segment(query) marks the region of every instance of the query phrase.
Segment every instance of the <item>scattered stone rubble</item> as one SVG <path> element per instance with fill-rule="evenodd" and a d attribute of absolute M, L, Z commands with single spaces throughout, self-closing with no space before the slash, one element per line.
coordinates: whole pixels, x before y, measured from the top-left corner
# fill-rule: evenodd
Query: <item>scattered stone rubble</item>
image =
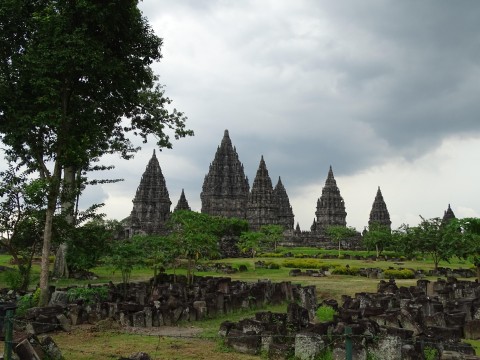
<path fill-rule="evenodd" d="M 48 307 L 36 307 L 29 309 L 23 317 L 17 318 L 16 327 L 36 335 L 60 329 L 69 331 L 71 325 L 86 323 L 94 324 L 109 317 L 125 326 L 142 327 L 171 326 L 183 321 L 193 321 L 228 313 L 245 308 L 262 307 L 268 304 L 279 304 L 285 302 L 297 302 L 308 309 L 312 318 L 316 307 L 315 287 L 311 286 L 304 287 L 287 282 L 273 283 L 268 280 L 260 280 L 255 283 L 233 281 L 226 277 L 195 277 L 194 285 L 187 285 L 185 276 L 178 276 L 175 283 L 172 275 L 161 274 L 155 281 L 134 283 L 129 283 L 125 297 L 122 284 L 116 285 L 110 284 L 108 299 L 91 303 L 80 299 L 74 303 L 68 301 L 66 289 L 56 289 L 53 293 Z"/>
<path fill-rule="evenodd" d="M 290 304 L 286 314 L 260 312 L 252 319 L 245 319 L 237 323 L 225 322 L 220 326 L 219 335 L 225 337 L 225 343 L 237 351 L 252 354 L 267 353 L 269 359 L 286 359 L 293 354 L 300 359 L 313 359 L 327 349 L 331 349 L 334 359 L 345 359 L 345 330 L 348 326 L 352 331 L 353 359 L 364 359 L 373 358 L 387 360 L 405 360 L 424 359 L 424 351 L 435 349 L 442 359 L 479 359 L 470 345 L 460 341 L 464 339 L 480 339 L 480 285 L 476 282 L 459 281 L 454 278 L 432 282 L 425 280 L 417 280 L 417 286 L 398 288 L 394 280 L 380 281 L 377 293 L 357 293 L 355 297 L 343 296 L 341 307 L 335 300 L 324 301 L 324 304 L 334 307 L 338 313 L 331 322 L 313 323 L 309 311 L 294 303 Z"/>

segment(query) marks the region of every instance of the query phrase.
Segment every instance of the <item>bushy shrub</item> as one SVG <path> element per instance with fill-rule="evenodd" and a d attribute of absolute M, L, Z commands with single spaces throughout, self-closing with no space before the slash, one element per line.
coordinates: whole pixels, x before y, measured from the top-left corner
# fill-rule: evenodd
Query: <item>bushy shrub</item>
<path fill-rule="evenodd" d="M 338 314 L 337 313 L 334 308 L 328 305 L 321 305 L 316 311 L 316 316 L 317 320 L 324 322 L 329 321 L 333 321 L 334 315 Z"/>
<path fill-rule="evenodd" d="M 68 300 L 73 302 L 75 301 L 82 300 L 88 304 L 92 304 L 98 301 L 104 301 L 108 299 L 108 295 L 109 291 L 107 287 L 94 287 L 90 288 L 78 287 L 76 288 L 72 288 L 67 291 Z"/>
<path fill-rule="evenodd" d="M 34 293 L 23 295 L 17 302 L 17 304 L 16 315 L 21 317 L 25 314 L 28 309 L 38 306 L 40 294 L 41 291 L 39 287 Z"/>
<path fill-rule="evenodd" d="M 329 267 L 330 266 L 316 259 L 288 259 L 290 260 L 285 260 L 282 262 L 282 266 L 285 267 L 290 268 L 311 269 L 315 269 L 328 270 Z"/>
<path fill-rule="evenodd" d="M 274 258 L 278 258 L 283 257 L 283 254 L 279 253 L 267 252 L 265 253 L 263 253 L 257 254 L 257 257 Z"/>
<path fill-rule="evenodd" d="M 20 270 L 14 269 L 9 270 L 5 271 L 5 280 L 7 284 L 10 289 L 17 290 L 21 289 L 23 283 L 23 279 L 21 273 L 20 275 Z"/>
<path fill-rule="evenodd" d="M 270 262 L 265 262 L 266 268 L 271 269 L 280 269 L 280 265 L 278 263 Z"/>
<path fill-rule="evenodd" d="M 415 276 L 414 271 L 413 271 L 409 269 L 386 269 L 384 272 L 384 276 L 387 278 L 406 279 L 413 279 Z"/>
<path fill-rule="evenodd" d="M 336 265 L 331 271 L 332 274 L 339 275 L 353 275 L 355 276 L 359 274 L 359 268 L 346 266 L 340 265 Z"/>

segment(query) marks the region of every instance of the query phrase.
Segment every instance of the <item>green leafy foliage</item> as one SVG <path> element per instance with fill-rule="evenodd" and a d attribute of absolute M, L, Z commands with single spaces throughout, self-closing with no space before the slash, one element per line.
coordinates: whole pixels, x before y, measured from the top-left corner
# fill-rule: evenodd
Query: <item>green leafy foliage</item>
<path fill-rule="evenodd" d="M 466 218 L 462 219 L 454 219 L 450 220 L 446 227 L 446 234 L 445 238 L 447 243 L 452 249 L 453 253 L 457 256 L 464 259 L 470 258 L 476 267 L 478 280 L 480 281 L 480 218 Z"/>
<path fill-rule="evenodd" d="M 245 221 L 236 219 L 227 219 L 219 217 L 214 217 L 209 215 L 192 211 L 181 210 L 173 212 L 169 221 L 172 232 L 168 237 L 173 249 L 178 252 L 179 256 L 182 256 L 188 260 L 187 274 L 187 278 L 190 283 L 193 279 L 193 272 L 196 261 L 201 258 L 206 259 L 211 259 L 218 256 L 218 242 L 222 236 L 236 234 L 247 226 Z"/>
<path fill-rule="evenodd" d="M 379 224 L 373 223 L 375 224 L 370 225 L 367 231 L 364 232 L 362 240 L 364 246 L 368 249 L 375 249 L 376 251 L 377 257 L 381 256 L 383 250 L 391 244 L 392 233 L 389 227 Z"/>
<path fill-rule="evenodd" d="M 69 301 L 73 302 L 81 300 L 87 304 L 93 304 L 99 302 L 105 301 L 108 299 L 109 291 L 107 287 L 103 286 L 96 287 L 80 287 L 72 288 L 67 291 L 67 296 Z"/>
<path fill-rule="evenodd" d="M 134 236 L 133 241 L 140 247 L 144 249 L 145 255 L 145 263 L 153 269 L 154 280 L 158 273 L 163 271 L 167 267 L 174 264 L 175 260 L 179 255 L 181 251 L 172 240 L 170 237 L 158 236 Z"/>
<path fill-rule="evenodd" d="M 433 347 L 427 346 L 423 349 L 423 352 L 425 360 L 435 360 L 437 359 L 439 354 L 437 349 Z"/>
<path fill-rule="evenodd" d="M 355 276 L 359 274 L 360 269 L 356 267 L 345 266 L 341 265 L 337 265 L 336 267 L 335 265 L 331 271 L 332 274 L 337 275 L 350 275 Z"/>
<path fill-rule="evenodd" d="M 290 259 L 282 261 L 282 265 L 283 267 L 290 268 L 311 269 L 315 269 L 328 270 L 331 265 L 326 264 L 320 261 L 321 260 L 311 259 Z"/>
<path fill-rule="evenodd" d="M 152 63 L 161 60 L 162 39 L 155 35 L 139 8 L 137 1 L 58 1 L 54 0 L 36 1 L 10 0 L 0 2 L 0 93 L 0 135 L 7 156 L 26 167 L 31 178 L 38 179 L 38 183 L 31 184 L 43 188 L 43 193 L 36 192 L 45 212 L 40 283 L 42 290 L 42 304 L 46 304 L 48 292 L 49 257 L 52 240 L 53 220 L 59 201 L 63 202 L 66 169 L 75 174 L 91 167 L 91 163 L 106 154 L 117 153 L 127 160 L 139 149 L 130 142 L 130 135 L 139 136 L 145 143 L 152 134 L 160 148 L 171 147 L 171 136 L 177 139 L 194 134 L 185 127 L 186 116 L 175 109 L 170 110 L 171 100 L 164 95 L 164 90 L 150 67 Z M 79 189 L 87 183 L 85 176 L 77 176 L 75 186 L 65 187 Z"/>
<path fill-rule="evenodd" d="M 454 250 L 447 238 L 448 237 L 445 226 L 443 224 L 441 218 L 424 219 L 426 218 L 421 217 L 421 221 L 419 225 L 408 229 L 407 236 L 403 239 L 410 243 L 409 246 L 424 254 L 427 254 L 431 256 L 434 264 L 436 270 L 441 259 L 447 261 L 454 255 Z"/>
<path fill-rule="evenodd" d="M 239 242 L 236 244 L 242 253 L 251 255 L 254 258 L 258 252 L 263 250 L 272 249 L 276 251 L 277 247 L 277 243 L 283 238 L 283 227 L 279 225 L 263 225 L 259 231 L 246 231 L 241 234 Z"/>
<path fill-rule="evenodd" d="M 262 246 L 261 242 L 263 238 L 263 234 L 256 232 L 244 232 L 240 237 L 240 239 L 237 245 L 243 254 L 250 254 L 254 259 L 257 252 L 261 250 Z"/>
<path fill-rule="evenodd" d="M 413 270 L 409 269 L 387 269 L 384 271 L 384 275 L 386 278 L 405 279 L 413 279 L 415 278 L 415 274 Z"/>
<path fill-rule="evenodd" d="M 13 269 L 5 271 L 5 280 L 9 288 L 15 290 L 20 290 L 23 288 L 23 284 L 24 280 L 22 275 L 19 270 L 15 269 Z"/>
<path fill-rule="evenodd" d="M 36 289 L 36 291 L 30 294 L 27 294 L 21 297 L 17 302 L 17 304 L 16 315 L 20 317 L 24 315 L 28 309 L 38 306 L 39 299 L 40 295 L 40 289 Z"/>
<path fill-rule="evenodd" d="M 127 284 L 128 284 L 133 268 L 144 264 L 145 254 L 145 249 L 138 243 L 129 239 L 127 240 L 117 241 L 112 244 L 110 256 L 104 258 L 106 263 L 113 268 L 114 271 L 119 270 L 122 276 L 122 280 L 124 287 L 124 295 L 126 295 Z"/>
<path fill-rule="evenodd" d="M 338 225 L 330 225 L 332 226 L 327 226 L 325 230 L 326 233 L 333 241 L 338 243 L 338 256 L 342 255 L 341 254 L 341 247 L 342 241 L 348 241 L 353 237 L 355 236 L 357 232 L 356 232 L 355 228 Z"/>
<path fill-rule="evenodd" d="M 334 317 L 337 313 L 334 308 L 328 305 L 321 305 L 316 311 L 315 315 L 316 315 L 317 320 L 322 322 L 333 321 Z"/>
<path fill-rule="evenodd" d="M 108 254 L 113 238 L 113 229 L 109 229 L 105 223 L 99 219 L 95 221 L 91 221 L 74 229 L 67 241 L 69 251 L 67 253 L 67 261 L 71 270 L 75 271 L 84 270 L 88 270 L 94 267 L 98 264 L 99 259 Z"/>

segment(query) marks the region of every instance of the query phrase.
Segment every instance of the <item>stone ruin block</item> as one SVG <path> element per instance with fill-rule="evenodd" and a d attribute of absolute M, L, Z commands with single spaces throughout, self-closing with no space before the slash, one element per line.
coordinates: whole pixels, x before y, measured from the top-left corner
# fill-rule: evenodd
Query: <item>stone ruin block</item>
<path fill-rule="evenodd" d="M 290 303 L 287 307 L 287 321 L 293 328 L 298 329 L 302 329 L 307 327 L 309 323 L 309 319 L 310 319 L 308 310 L 301 306 L 295 303 Z"/>
<path fill-rule="evenodd" d="M 384 328 L 383 333 L 379 337 L 377 342 L 368 347 L 368 351 L 379 359 L 392 360 L 402 360 L 402 348 L 405 344 L 405 340 L 410 339 L 413 334 L 412 331 L 399 328 Z"/>
<path fill-rule="evenodd" d="M 332 359 L 335 360 L 342 360 L 346 359 L 346 353 L 345 346 L 335 346 L 332 352 Z M 352 348 L 352 359 L 355 360 L 366 360 L 367 358 L 367 353 L 366 349 L 362 347 L 358 348 L 353 347 L 355 348 Z M 385 357 L 380 359 L 385 360 Z"/>
<path fill-rule="evenodd" d="M 231 347 L 235 350 L 239 352 L 248 354 L 255 355 L 259 354 L 261 347 L 261 336 L 253 333 L 244 333 L 240 330 L 236 329 L 230 329 L 226 337 L 226 344 Z"/>
<path fill-rule="evenodd" d="M 60 350 L 56 344 L 51 337 L 47 336 L 41 341 L 34 335 L 30 335 L 25 339 L 18 343 L 14 349 L 14 351 L 19 359 L 38 360 L 48 359 L 53 360 L 65 360 Z"/>
<path fill-rule="evenodd" d="M 476 320 L 471 320 L 466 322 L 464 326 L 464 335 L 466 339 L 476 340 L 480 340 L 480 319 L 474 319 Z"/>
<path fill-rule="evenodd" d="M 295 357 L 301 360 L 314 360 L 322 351 L 325 345 L 324 341 L 323 341 L 321 336 L 317 334 L 309 332 L 301 332 L 296 334 L 295 339 Z"/>
<path fill-rule="evenodd" d="M 293 349 L 292 345 L 288 344 L 284 344 L 272 343 L 269 348 L 268 355 L 267 355 L 269 360 L 286 360 L 291 359 L 293 351 Z"/>
<path fill-rule="evenodd" d="M 445 314 L 442 312 L 438 312 L 434 314 L 429 316 L 424 316 L 424 322 L 425 326 L 430 327 L 434 326 L 441 327 L 446 327 Z"/>
<path fill-rule="evenodd" d="M 299 269 L 291 269 L 289 272 L 289 276 L 296 277 L 296 276 L 300 276 L 302 275 L 302 271 Z"/>
<path fill-rule="evenodd" d="M 440 327 L 432 326 L 427 328 L 427 333 L 428 333 L 437 338 L 440 340 L 447 341 L 456 341 L 460 340 L 463 336 L 463 327 Z"/>
<path fill-rule="evenodd" d="M 144 312 L 145 320 L 145 327 L 147 328 L 151 328 L 153 325 L 153 315 L 152 308 L 150 307 L 145 307 L 143 311 Z"/>
<path fill-rule="evenodd" d="M 205 318 L 207 315 L 207 306 L 205 301 L 194 301 L 193 303 L 193 307 L 195 311 L 197 320 L 201 320 Z"/>
<path fill-rule="evenodd" d="M 218 335 L 222 337 L 226 337 L 231 329 L 234 329 L 236 325 L 235 323 L 229 321 L 225 321 L 220 324 L 219 332 L 218 330 Z"/>
<path fill-rule="evenodd" d="M 253 333 L 258 334 L 262 333 L 265 329 L 265 327 L 263 323 L 257 320 L 248 318 L 246 319 L 240 320 L 237 327 L 241 328 L 244 333 Z"/>
<path fill-rule="evenodd" d="M 133 313 L 130 320 L 133 327 L 139 327 L 144 328 L 145 326 L 145 315 L 144 311 L 138 311 L 140 312 Z"/>
<path fill-rule="evenodd" d="M 446 327 L 458 327 L 456 326 L 463 327 L 465 324 L 466 316 L 466 312 L 456 312 L 454 313 L 446 313 L 445 316 L 446 323 Z"/>

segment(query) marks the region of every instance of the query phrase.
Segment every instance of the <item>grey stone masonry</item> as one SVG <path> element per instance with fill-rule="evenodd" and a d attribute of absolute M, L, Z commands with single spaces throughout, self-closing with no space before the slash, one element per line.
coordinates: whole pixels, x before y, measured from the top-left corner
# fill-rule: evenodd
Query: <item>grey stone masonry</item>
<path fill-rule="evenodd" d="M 368 224 L 371 229 L 375 224 L 387 227 L 391 230 L 391 222 L 389 213 L 387 207 L 380 189 L 380 187 L 378 188 L 375 199 L 371 210 Z"/>
<path fill-rule="evenodd" d="M 317 202 L 317 209 L 315 213 L 316 217 L 316 231 L 323 231 L 328 226 L 335 225 L 346 226 L 346 213 L 344 201 L 341 195 L 332 171 L 332 167 L 330 166 L 327 178 L 320 197 Z"/>
<path fill-rule="evenodd" d="M 200 196 L 202 205 L 201 212 L 211 215 L 229 217 L 236 217 L 242 219 L 246 219 L 246 207 L 249 191 L 248 178 L 245 177 L 243 164 L 239 160 L 236 150 L 233 146 L 227 129 L 225 131 L 221 144 L 217 149 L 214 160 L 210 165 L 209 171 L 205 178 Z"/>
<path fill-rule="evenodd" d="M 189 206 L 188 202 L 184 193 L 184 189 L 182 189 L 181 195 L 177 204 L 174 210 L 174 211 L 183 210 L 191 210 L 190 206 Z"/>
<path fill-rule="evenodd" d="M 127 223 L 127 238 L 137 233 L 154 234 L 160 234 L 166 231 L 165 226 L 166 221 L 169 219 L 171 202 L 169 196 L 164 177 L 161 170 L 159 163 L 154 151 L 152 156 L 143 174 L 135 196 L 133 200 L 133 208 Z"/>
<path fill-rule="evenodd" d="M 274 190 L 278 203 L 278 224 L 283 226 L 285 230 L 294 230 L 294 216 L 292 208 L 290 204 L 289 198 L 285 188 L 282 182 L 280 176 Z"/>
<path fill-rule="evenodd" d="M 251 192 L 249 193 L 247 205 L 247 222 L 248 220 L 250 230 L 257 231 L 264 225 L 278 224 L 278 210 L 279 210 L 277 198 L 273 188 L 272 183 L 263 157 L 262 155 L 260 162 L 252 187 Z"/>
<path fill-rule="evenodd" d="M 442 219 L 442 223 L 446 224 L 449 221 L 456 218 L 454 213 L 452 209 L 451 208 L 450 204 L 448 204 L 448 208 L 447 209 L 444 213 L 444 215 Z"/>

